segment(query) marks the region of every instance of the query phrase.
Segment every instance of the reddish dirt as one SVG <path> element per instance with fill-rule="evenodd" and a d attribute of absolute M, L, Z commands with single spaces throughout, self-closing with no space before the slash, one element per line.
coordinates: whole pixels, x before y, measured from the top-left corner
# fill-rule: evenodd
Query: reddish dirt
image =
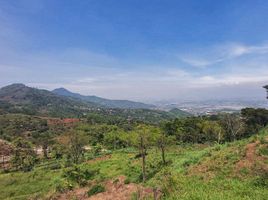
<path fill-rule="evenodd" d="M 95 158 L 91 160 L 90 160 L 86 162 L 90 164 L 91 163 L 95 163 L 95 162 L 107 160 L 111 158 L 113 156 L 109 155 L 105 155 L 105 156 Z"/>
<path fill-rule="evenodd" d="M 0 168 L 4 169 L 8 169 L 10 166 L 10 162 L 8 161 L 10 161 L 13 150 L 13 149 L 12 145 L 8 142 L 4 140 L 1 140 L 0 138 Z"/>
<path fill-rule="evenodd" d="M 124 184 L 125 178 L 124 176 L 120 176 L 116 180 L 109 180 L 103 183 L 104 186 L 106 191 L 102 193 L 99 193 L 90 197 L 87 197 L 87 191 L 90 189 L 86 187 L 84 188 L 79 188 L 61 195 L 57 198 L 57 200 L 61 200 L 72 199 L 72 198 L 80 200 L 130 200 L 132 197 L 133 193 L 136 193 L 139 197 L 139 199 L 143 199 L 147 197 L 153 197 L 154 193 L 153 189 L 151 188 L 145 188 L 137 184 L 132 183 L 128 184 Z M 160 199 L 161 193 L 159 190 L 155 192 L 157 199 Z"/>
<path fill-rule="evenodd" d="M 246 147 L 246 151 L 245 158 L 239 161 L 236 165 L 237 170 L 239 170 L 246 167 L 247 168 L 251 168 L 254 164 L 256 157 L 256 149 L 257 145 L 261 142 L 257 141 L 256 142 L 248 144 Z"/>
<path fill-rule="evenodd" d="M 263 156 L 257 154 L 257 147 L 262 144 L 260 144 L 260 141 L 256 141 L 256 142 L 248 144 L 246 147 L 246 152 L 245 157 L 236 164 L 236 172 L 238 172 L 242 169 L 244 168 L 251 169 L 253 168 L 258 164 L 260 168 L 266 171 L 268 171 L 268 166 L 263 162 L 268 158 L 266 158 Z"/>
<path fill-rule="evenodd" d="M 188 175 L 192 176 L 194 175 L 198 175 L 202 177 L 203 177 L 204 180 L 207 181 L 211 179 L 215 176 L 214 172 L 209 169 L 209 166 L 206 165 L 206 163 L 205 163 L 195 166 L 190 167 L 188 171 Z"/>
<path fill-rule="evenodd" d="M 60 196 L 55 199 L 59 200 L 68 200 L 73 199 L 80 200 L 84 200 L 88 199 L 87 196 L 87 194 L 88 188 L 81 188 L 77 189 L 70 191 L 66 193 L 61 194 Z"/>

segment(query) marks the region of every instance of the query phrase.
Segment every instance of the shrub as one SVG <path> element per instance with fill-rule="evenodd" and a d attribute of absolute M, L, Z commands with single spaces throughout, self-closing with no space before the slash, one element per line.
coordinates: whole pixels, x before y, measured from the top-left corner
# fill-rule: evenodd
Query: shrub
<path fill-rule="evenodd" d="M 82 186 L 86 185 L 87 181 L 88 180 L 92 178 L 95 175 L 96 171 L 91 171 L 87 169 L 84 170 L 77 166 L 76 166 L 69 168 L 64 171 L 63 176 L 63 177 L 67 179 L 68 181 L 77 183 L 78 185 Z"/>
<path fill-rule="evenodd" d="M 257 177 L 253 182 L 254 185 L 258 187 L 263 187 L 268 188 L 268 174 L 267 172 L 259 176 L 257 176 Z"/>
<path fill-rule="evenodd" d="M 102 150 L 102 146 L 99 144 L 97 144 L 97 145 L 93 147 L 93 154 L 96 156 L 100 155 L 100 154 Z"/>
<path fill-rule="evenodd" d="M 124 181 L 124 184 L 129 184 L 130 182 L 130 181 L 127 177 Z"/>
<path fill-rule="evenodd" d="M 58 179 L 55 180 L 54 183 L 55 188 L 56 192 L 61 192 L 61 193 L 66 191 L 67 190 L 71 190 L 73 187 L 73 185 L 65 180 L 63 179 L 58 178 Z"/>
<path fill-rule="evenodd" d="M 260 155 L 268 156 L 268 147 L 265 145 L 261 147 L 261 149 L 260 147 L 258 151 Z"/>
<path fill-rule="evenodd" d="M 91 186 L 93 187 L 87 192 L 88 196 L 89 197 L 96 194 L 100 193 L 105 192 L 105 187 L 101 185 L 93 185 L 95 186 Z"/>

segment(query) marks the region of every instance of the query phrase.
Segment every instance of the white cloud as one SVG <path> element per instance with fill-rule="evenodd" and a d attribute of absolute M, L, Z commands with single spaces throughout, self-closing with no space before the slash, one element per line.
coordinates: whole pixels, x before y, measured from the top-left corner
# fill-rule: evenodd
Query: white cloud
<path fill-rule="evenodd" d="M 186 63 L 192 66 L 197 67 L 203 68 L 209 66 L 210 66 L 227 61 L 232 61 L 232 60 L 242 56 L 245 56 L 253 54 L 267 54 L 268 52 L 268 44 L 265 44 L 257 46 L 245 45 L 237 43 L 227 43 L 229 44 L 224 44 L 205 48 L 199 49 L 195 51 L 193 50 L 191 53 L 179 55 L 178 58 L 185 63 Z"/>

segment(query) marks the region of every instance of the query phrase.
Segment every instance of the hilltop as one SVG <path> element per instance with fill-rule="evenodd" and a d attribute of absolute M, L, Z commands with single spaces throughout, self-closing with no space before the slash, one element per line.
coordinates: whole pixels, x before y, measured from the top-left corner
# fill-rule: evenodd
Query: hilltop
<path fill-rule="evenodd" d="M 23 84 L 14 84 L 7 86 L 0 89 L 0 108 L 4 113 L 4 111 L 14 113 L 36 114 L 58 116 L 64 115 L 71 116 L 76 116 L 80 115 L 84 111 L 91 109 L 99 106 L 95 104 L 90 102 L 83 102 L 76 99 L 66 98 L 62 97 L 51 92 L 46 90 L 29 87 Z"/>

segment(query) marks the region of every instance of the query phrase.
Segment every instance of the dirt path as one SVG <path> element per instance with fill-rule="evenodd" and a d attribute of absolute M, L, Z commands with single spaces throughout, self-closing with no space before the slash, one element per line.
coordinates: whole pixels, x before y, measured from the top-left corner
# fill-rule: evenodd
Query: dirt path
<path fill-rule="evenodd" d="M 260 146 L 260 141 L 256 141 L 256 142 L 246 145 L 246 152 L 245 157 L 236 164 L 236 170 L 237 172 L 244 168 L 248 168 L 249 169 L 253 168 L 256 164 L 257 163 L 259 163 L 261 168 L 263 168 L 263 170 L 267 170 L 268 172 L 268 166 L 264 164 L 264 162 L 266 158 L 263 156 L 257 154 L 257 148 L 259 144 Z"/>

